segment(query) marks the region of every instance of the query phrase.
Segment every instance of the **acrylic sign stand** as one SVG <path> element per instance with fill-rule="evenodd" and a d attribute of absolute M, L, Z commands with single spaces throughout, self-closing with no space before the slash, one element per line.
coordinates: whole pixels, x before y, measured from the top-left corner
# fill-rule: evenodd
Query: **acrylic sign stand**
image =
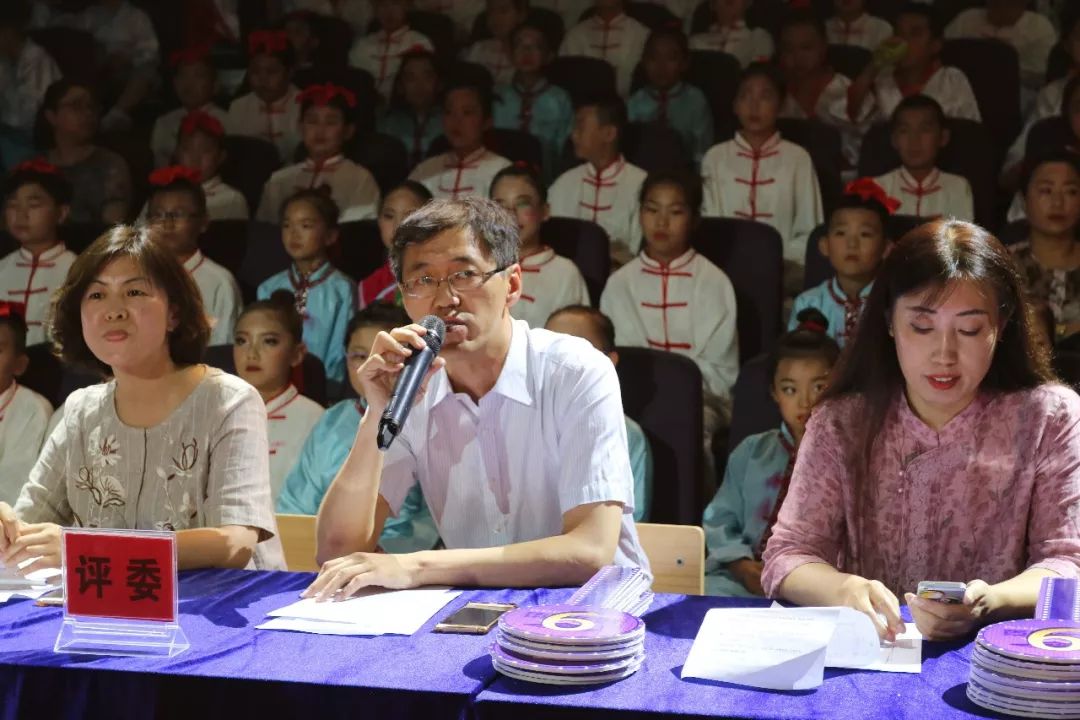
<path fill-rule="evenodd" d="M 54 647 L 55 652 L 97 655 L 171 657 L 187 649 L 190 643 L 178 622 L 178 590 L 175 534 L 170 532 L 126 530 L 72 529 L 63 529 L 62 542 L 64 598 L 64 619 Z"/>

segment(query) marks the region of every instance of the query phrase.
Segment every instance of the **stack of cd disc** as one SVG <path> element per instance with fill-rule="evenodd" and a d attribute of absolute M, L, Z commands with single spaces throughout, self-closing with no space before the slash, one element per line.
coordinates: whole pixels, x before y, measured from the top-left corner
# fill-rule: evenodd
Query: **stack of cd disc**
<path fill-rule="evenodd" d="M 976 704 L 995 711 L 1025 717 L 1052 718 L 1080 718 L 1080 622 L 1030 619 L 998 623 L 982 629 L 978 634 L 972 656 L 967 695 Z"/>
<path fill-rule="evenodd" d="M 493 664 L 498 671 L 510 677 L 533 682 L 558 685 L 586 685 L 604 683 L 622 679 L 636 672 L 644 660 L 645 625 L 642 620 L 625 612 L 607 608 L 566 604 L 519 608 L 500 617 L 495 643 L 491 649 Z"/>

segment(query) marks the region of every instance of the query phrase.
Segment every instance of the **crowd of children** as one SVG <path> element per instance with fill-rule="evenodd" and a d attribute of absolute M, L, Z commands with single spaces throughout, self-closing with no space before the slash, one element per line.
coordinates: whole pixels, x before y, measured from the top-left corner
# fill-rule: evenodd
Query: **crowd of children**
<path fill-rule="evenodd" d="M 1080 328 L 1080 11 L 1049 19 L 1020 0 L 994 0 L 947 18 L 933 2 L 901 2 L 889 18 L 871 17 L 863 0 L 836 0 L 828 18 L 799 1 L 767 26 L 753 24 L 753 0 L 658 3 L 671 17 L 659 24 L 626 0 L 500 0 L 454 4 L 452 48 L 420 31 L 426 14 L 448 10 L 425 0 L 359 0 L 353 3 L 294 2 L 247 28 L 220 3 L 215 45 L 193 38 L 162 50 L 149 15 L 131 0 L 91 0 L 62 10 L 43 0 L 6 0 L 0 7 L 0 157 L 8 254 L 0 260 L 0 503 L 12 504 L 26 521 L 215 530 L 215 535 L 189 535 L 180 548 L 180 565 L 281 566 L 276 546 L 259 541 L 275 530 L 271 511 L 316 514 L 357 430 L 366 404 L 354 375 L 379 331 L 409 324 L 390 259 L 358 278 L 342 272 L 346 225 L 372 225 L 387 250 L 402 219 L 434 198 L 486 197 L 503 207 L 518 224 L 522 291 L 510 313 L 531 326 L 581 336 L 617 364 L 617 345 L 677 353 L 694 361 L 702 380 L 709 588 L 725 594 L 762 594 L 762 554 L 785 495 L 809 414 L 843 348 L 855 335 L 880 267 L 900 235 L 897 216 L 927 220 L 946 217 L 1003 226 L 1009 201 L 1011 257 L 1062 347 Z M 738 283 L 701 248 L 727 239 L 701 236 L 702 218 L 732 218 L 769 227 L 779 239 L 786 333 L 768 344 L 768 382 L 783 424 L 746 438 L 716 467 L 714 450 L 732 422 L 732 389 L 740 372 Z M 985 86 L 943 60 L 953 38 L 989 39 L 1015 48 L 1021 128 L 1009 147 L 986 147 L 1002 172 L 990 189 L 953 150 L 958 121 L 984 122 Z M 204 254 L 210 225 L 224 220 L 274 228 L 288 261 L 250 285 L 247 305 L 234 272 Z M 28 348 L 52 341 L 64 363 L 110 373 L 111 381 L 70 395 L 49 434 L 50 401 L 18 383 L 30 364 Z M 431 548 L 440 540 L 424 498 L 415 487 L 378 542 L 389 553 Z M 102 51 L 97 75 L 71 73 L 37 32 L 52 26 L 86 31 Z M 670 478 L 655 477 L 646 433 L 626 418 L 637 520 L 648 519 L 651 500 Z M 573 251 L 578 238 L 552 237 L 551 218 L 568 218 L 606 240 L 611 273 L 601 288 Z M 239 182 L 234 140 L 254 141 L 278 162 L 260 190 Z M 614 83 L 585 92 L 549 68 L 576 57 L 610 64 Z M 679 139 L 684 159 L 657 168 L 631 139 L 658 125 Z M 715 86 L 690 72 L 696 63 L 722 54 L 735 59 L 729 108 L 716 105 Z M 118 307 L 135 319 L 124 337 L 82 338 L 82 331 Z M 798 129 L 821 128 L 838 138 L 835 174 L 824 172 L 821 146 L 805 141 Z M 207 346 L 232 346 L 236 378 L 198 364 Z M 865 140 L 882 124 L 895 155 L 890 169 L 867 156 Z M 380 135 L 404 160 L 402 172 L 388 175 L 366 143 Z M 139 462 L 164 481 L 149 497 L 127 505 Z M 337 50 L 319 32 L 318 13 L 330 13 L 354 32 Z M 78 255 L 65 244 L 70 228 L 115 226 Z M 863 66 L 847 75 L 830 61 L 837 46 L 865 55 Z M 312 398 L 306 366 L 320 365 L 329 409 Z M 998 217 L 979 217 L 974 189 L 997 194 Z M 143 141 L 143 165 L 121 150 L 117 133 Z M 539 151 L 523 159 L 507 136 L 530 135 Z M 827 261 L 828 276 L 808 276 L 817 252 Z M 144 447 L 139 427 L 162 427 Z M 210 457 L 236 452 L 226 471 Z M 80 467 L 74 476 L 56 471 L 66 463 Z M 242 83 L 227 79 L 241 65 Z"/>

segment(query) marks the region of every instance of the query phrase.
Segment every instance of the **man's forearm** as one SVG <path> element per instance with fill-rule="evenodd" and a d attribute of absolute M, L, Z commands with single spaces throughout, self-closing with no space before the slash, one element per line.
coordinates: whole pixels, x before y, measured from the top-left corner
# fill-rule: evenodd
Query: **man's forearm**
<path fill-rule="evenodd" d="M 376 546 L 381 527 L 376 527 L 376 510 L 383 459 L 376 442 L 378 418 L 368 412 L 362 419 L 353 445 L 344 463 L 323 498 L 317 517 L 317 559 L 320 564 L 328 559 L 359 551 L 372 551 Z"/>

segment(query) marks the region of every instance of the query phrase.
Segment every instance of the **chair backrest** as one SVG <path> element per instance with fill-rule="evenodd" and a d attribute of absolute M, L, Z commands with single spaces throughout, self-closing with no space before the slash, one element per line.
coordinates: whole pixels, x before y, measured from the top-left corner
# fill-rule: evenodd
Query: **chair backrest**
<path fill-rule="evenodd" d="M 199 239 L 200 250 L 210 259 L 226 268 L 235 276 L 240 272 L 247 249 L 248 233 L 246 220 L 216 220 L 209 223 L 206 231 Z"/>
<path fill-rule="evenodd" d="M 833 276 L 835 272 L 829 261 L 819 250 L 819 240 L 827 232 L 828 221 L 814 229 L 807 242 L 805 262 L 804 289 L 808 289 L 816 286 Z M 916 216 L 896 214 L 890 217 L 887 226 L 888 236 L 893 242 L 897 241 L 912 229 L 927 221 Z"/>
<path fill-rule="evenodd" d="M 107 225 L 96 223 L 75 223 L 69 222 L 58 226 L 58 235 L 64 242 L 67 248 L 77 255 L 81 253 L 108 229 Z"/>
<path fill-rule="evenodd" d="M 18 378 L 18 382 L 28 388 L 44 396 L 56 407 L 58 403 L 63 374 L 63 363 L 53 354 L 51 343 L 46 342 L 27 346 L 26 351 L 29 361 L 26 371 Z"/>
<path fill-rule="evenodd" d="M 944 64 L 958 67 L 967 77 L 974 93 L 982 119 L 994 138 L 994 158 L 996 163 L 1000 163 L 1005 151 L 1020 131 L 1021 124 L 1020 101 L 1020 74 L 1018 53 L 1013 46 L 994 39 L 963 38 L 945 40 L 940 58 Z"/>
<path fill-rule="evenodd" d="M 292 261 L 286 251 L 282 240 L 280 227 L 275 224 L 257 221 L 249 221 L 248 227 L 247 250 L 239 272 L 236 276 L 246 303 L 254 299 L 257 286 L 273 275 L 287 269 Z"/>
<path fill-rule="evenodd" d="M 703 392 L 701 372 L 691 359 L 677 354 L 646 348 L 620 347 L 617 369 L 621 387 L 624 412 L 641 425 L 651 446 L 654 468 L 654 489 L 650 517 L 657 522 L 683 524 L 698 524 L 704 508 L 702 493 L 703 457 Z"/>
<path fill-rule="evenodd" d="M 503 128 L 490 128 L 485 135 L 485 147 L 513 162 L 526 162 L 532 167 L 541 167 L 542 161 L 542 149 L 538 138 L 525 131 Z M 433 157 L 449 151 L 449 143 L 445 135 L 441 135 L 432 140 L 427 153 L 428 157 Z M 483 188 L 480 194 L 487 196 L 489 188 Z"/>
<path fill-rule="evenodd" d="M 350 159 L 366 168 L 371 172 L 384 196 L 391 190 L 407 178 L 409 170 L 408 151 L 402 141 L 395 137 L 383 133 L 371 132 L 359 137 L 347 147 L 346 153 Z"/>
<path fill-rule="evenodd" d="M 680 134 L 670 127 L 656 123 L 648 123 L 632 122 L 627 124 L 622 145 L 627 159 L 650 174 L 660 172 L 687 172 L 693 167 L 690 155 Z"/>
<path fill-rule="evenodd" d="M 563 19 L 559 13 L 549 8 L 535 7 L 529 7 L 526 22 L 531 25 L 537 25 L 544 34 L 553 53 L 557 51 L 561 44 L 565 30 Z M 470 42 L 475 42 L 493 37 L 487 25 L 487 11 L 484 10 L 476 16 L 470 34 Z"/>
<path fill-rule="evenodd" d="M 263 139 L 251 137 L 230 135 L 225 138 L 226 157 L 220 172 L 223 181 L 234 187 L 243 194 L 253 214 L 258 206 L 265 184 L 274 171 L 281 167 L 282 163 L 277 147 Z"/>
<path fill-rule="evenodd" d="M 321 360 L 312 353 L 306 353 L 301 367 L 299 381 L 296 388 L 305 396 L 325 407 L 328 401 L 327 394 L 325 369 Z M 209 365 L 238 376 L 235 365 L 232 344 L 208 346 L 204 355 L 204 362 Z"/>
<path fill-rule="evenodd" d="M 589 292 L 591 304 L 597 307 L 611 269 L 610 256 L 610 241 L 605 231 L 598 225 L 590 221 L 575 218 L 551 217 L 541 225 L 541 241 L 552 248 L 560 255 L 572 260 L 581 272 Z"/>
<path fill-rule="evenodd" d="M 781 418 L 778 407 L 770 394 L 771 379 L 768 375 L 768 355 L 762 354 L 748 361 L 742 365 L 732 391 L 733 403 L 732 420 L 727 439 L 727 451 L 728 457 L 736 446 L 748 436 L 779 427 Z"/>
<path fill-rule="evenodd" d="M 709 101 L 713 118 L 715 138 L 728 137 L 734 132 L 735 124 L 733 107 L 741 66 L 735 57 L 727 53 L 716 51 L 692 50 L 686 80 L 701 89 Z"/>
<path fill-rule="evenodd" d="M 357 282 L 361 281 L 384 264 L 386 260 L 386 252 L 375 220 L 362 220 L 343 223 L 339 226 L 339 238 L 338 247 L 340 252 L 339 259 L 336 263 L 340 270 Z"/>
<path fill-rule="evenodd" d="M 1007 246 L 1027 240 L 1030 234 L 1030 224 L 1026 217 L 1006 224 L 998 230 L 996 236 L 1003 244 Z"/>
<path fill-rule="evenodd" d="M 974 121 L 949 117 L 950 142 L 942 151 L 938 159 L 938 167 L 944 171 L 963 176 L 969 183 L 972 189 L 976 223 L 990 227 L 996 224 L 997 180 L 998 156 L 995 151 L 988 152 L 986 148 L 994 146 L 995 140 L 989 129 L 984 125 Z M 900 157 L 892 145 L 890 130 L 887 122 L 873 125 L 864 138 L 858 164 L 859 176 L 877 177 L 891 171 L 900 166 Z"/>
<path fill-rule="evenodd" d="M 1047 70 L 1045 78 L 1045 82 L 1048 84 L 1064 76 L 1068 73 L 1073 61 L 1061 42 L 1057 42 L 1052 48 L 1047 61 Z"/>
<path fill-rule="evenodd" d="M 1025 158 L 1036 158 L 1047 153 L 1063 150 L 1076 142 L 1075 138 L 1069 125 L 1062 116 L 1052 116 L 1041 120 L 1034 124 L 1028 134 L 1025 146 Z"/>
<path fill-rule="evenodd" d="M 841 137 L 837 129 L 820 121 L 795 118 L 778 118 L 777 127 L 784 138 L 800 146 L 809 153 L 818 178 L 824 209 L 827 214 L 834 207 L 841 191 L 841 168 L 843 163 Z"/>
<path fill-rule="evenodd" d="M 452 19 L 439 13 L 422 11 L 411 11 L 409 15 L 409 24 L 413 29 L 427 37 L 431 42 L 436 54 L 443 58 L 453 58 L 455 53 L 455 29 Z"/>
<path fill-rule="evenodd" d="M 850 79 L 854 79 L 866 68 L 872 57 L 871 51 L 860 46 L 837 44 L 830 44 L 827 51 L 827 60 L 834 70 Z"/>
<path fill-rule="evenodd" d="M 30 38 L 47 52 L 57 64 L 63 77 L 88 81 L 97 80 L 100 53 L 95 40 L 91 33 L 76 29 L 58 26 L 31 30 L 29 34 Z"/>
<path fill-rule="evenodd" d="M 691 241 L 694 247 L 728 276 L 735 292 L 740 360 L 745 360 L 772 348 L 779 333 L 782 299 L 782 241 L 776 229 L 763 223 L 737 218 L 702 218 L 694 232 Z"/>
<path fill-rule="evenodd" d="M 316 517 L 308 515 L 277 514 L 276 519 L 279 538 L 281 542 L 287 569 L 292 572 L 316 572 L 320 569 L 316 561 L 317 546 L 316 529 Z"/>
<path fill-rule="evenodd" d="M 701 595 L 704 591 L 705 540 L 703 529 L 699 526 L 645 523 L 638 523 L 636 527 L 641 545 L 649 561 L 654 578 L 652 590 L 656 592 Z"/>
<path fill-rule="evenodd" d="M 615 69 L 607 62 L 598 58 L 579 56 L 561 56 L 553 59 L 546 69 L 547 76 L 550 82 L 566 90 L 575 106 L 590 96 L 601 93 L 610 94 L 615 93 Z"/>

